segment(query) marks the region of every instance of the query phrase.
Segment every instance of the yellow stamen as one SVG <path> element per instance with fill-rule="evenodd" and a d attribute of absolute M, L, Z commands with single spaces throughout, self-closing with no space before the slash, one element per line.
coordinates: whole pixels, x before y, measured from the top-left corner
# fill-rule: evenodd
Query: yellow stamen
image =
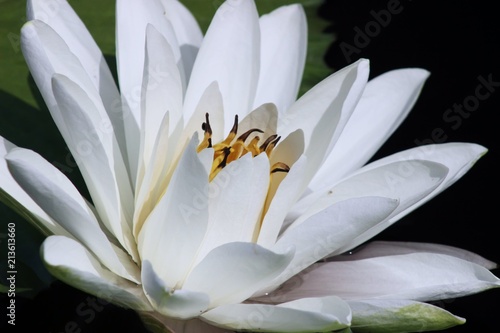
<path fill-rule="evenodd" d="M 236 115 L 232 129 L 226 138 L 222 141 L 212 146 L 212 131 L 209 120 L 209 116 L 207 112 L 206 121 L 201 125 L 204 132 L 204 138 L 197 148 L 198 153 L 204 149 L 212 147 L 214 151 L 214 157 L 209 178 L 211 182 L 221 170 L 228 164 L 238 159 L 248 153 L 251 153 L 253 157 L 265 152 L 269 158 L 273 150 L 278 143 L 281 137 L 275 134 L 269 137 L 259 146 L 260 136 L 254 136 L 248 145 L 244 143 L 254 132 L 264 133 L 261 129 L 255 128 L 249 130 L 236 138 L 238 129 L 238 116 Z M 288 172 L 290 168 L 285 163 L 277 162 L 271 168 L 271 174 L 277 172 Z"/>

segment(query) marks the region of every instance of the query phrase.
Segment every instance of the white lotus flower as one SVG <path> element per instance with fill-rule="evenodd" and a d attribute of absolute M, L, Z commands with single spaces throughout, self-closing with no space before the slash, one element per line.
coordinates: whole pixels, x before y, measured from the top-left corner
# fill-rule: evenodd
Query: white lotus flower
<path fill-rule="evenodd" d="M 89 202 L 59 170 L 33 151 L 21 148 L 1 138 L 0 185 L 2 198 L 48 236 L 41 248 L 42 260 L 53 275 L 76 288 L 137 311 L 151 328 L 175 332 L 222 332 L 238 330 L 266 332 L 324 332 L 349 328 L 356 332 L 397 332 L 435 330 L 462 323 L 463 319 L 424 301 L 463 296 L 500 285 L 499 279 L 489 272 L 495 264 L 470 252 L 441 245 L 372 242 L 349 256 L 340 255 L 362 244 L 451 185 L 465 173 L 487 149 L 476 144 L 452 143 L 417 147 L 364 165 L 409 113 L 429 73 L 416 68 L 395 70 L 368 81 L 369 62 L 363 59 L 335 73 L 296 100 L 304 64 L 306 45 L 306 18 L 300 5 L 285 6 L 259 18 L 253 0 L 229 0 L 220 6 L 204 38 L 191 13 L 177 0 L 116 0 L 119 91 L 97 45 L 71 7 L 63 0 L 32 0 L 28 2 L 28 21 L 22 29 L 22 51 L 54 120 L 80 168 L 91 197 Z"/>

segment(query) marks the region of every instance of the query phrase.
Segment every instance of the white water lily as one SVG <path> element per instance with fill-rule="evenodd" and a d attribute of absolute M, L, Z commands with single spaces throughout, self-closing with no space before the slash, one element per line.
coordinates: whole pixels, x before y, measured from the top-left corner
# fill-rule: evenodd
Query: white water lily
<path fill-rule="evenodd" d="M 369 159 L 408 115 L 429 73 L 416 68 L 395 70 L 368 81 L 369 63 L 363 59 L 331 75 L 296 101 L 305 59 L 307 21 L 300 5 L 285 6 L 259 18 L 253 0 L 229 0 L 220 6 L 205 36 L 188 10 L 178 0 L 116 0 L 118 88 L 99 48 L 66 0 L 32 0 L 28 2 L 28 21 L 22 30 L 22 50 L 32 74 L 54 120 L 79 167 L 91 197 L 86 199 L 60 171 L 39 155 L 0 138 L 0 191 L 2 198 L 48 236 L 41 248 L 42 261 L 54 276 L 79 289 L 138 312 L 150 329 L 171 332 L 225 332 L 230 331 L 287 332 L 326 332 L 350 328 L 355 332 L 405 332 L 443 329 L 465 321 L 425 301 L 458 297 L 500 286 L 500 280 L 490 272 L 495 264 L 468 251 L 436 244 L 365 242 L 454 183 L 487 151 L 483 146 L 466 143 L 438 144 L 413 148 L 368 164 Z M 341 255 L 356 248 L 352 255 Z"/>

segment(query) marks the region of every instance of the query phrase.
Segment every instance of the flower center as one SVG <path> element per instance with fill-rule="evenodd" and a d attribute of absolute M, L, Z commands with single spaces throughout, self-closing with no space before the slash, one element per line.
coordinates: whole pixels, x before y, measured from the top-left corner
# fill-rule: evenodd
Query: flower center
<path fill-rule="evenodd" d="M 269 158 L 273 150 L 279 141 L 281 137 L 276 134 L 271 135 L 260 144 L 261 139 L 258 135 L 254 137 L 247 143 L 247 139 L 255 132 L 264 133 L 261 129 L 255 128 L 249 130 L 237 137 L 238 127 L 238 115 L 235 116 L 233 127 L 225 139 L 218 143 L 212 145 L 212 131 L 209 120 L 209 115 L 207 112 L 205 116 L 206 120 L 202 125 L 204 132 L 204 138 L 197 148 L 197 153 L 206 148 L 213 148 L 214 152 L 214 158 L 209 178 L 211 182 L 215 177 L 226 165 L 249 153 L 254 157 L 262 153 L 266 153 Z M 271 173 L 280 172 L 288 172 L 290 168 L 285 163 L 277 162 L 271 168 Z"/>

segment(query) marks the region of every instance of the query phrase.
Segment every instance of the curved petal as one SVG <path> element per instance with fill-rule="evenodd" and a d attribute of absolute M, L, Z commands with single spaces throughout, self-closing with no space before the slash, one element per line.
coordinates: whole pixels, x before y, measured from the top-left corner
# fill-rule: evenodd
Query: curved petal
<path fill-rule="evenodd" d="M 352 328 L 355 332 L 378 333 L 403 333 L 418 332 L 442 330 L 465 323 L 465 319 L 458 317 L 443 309 L 430 304 L 405 300 L 367 300 L 363 301 L 348 301 L 353 313 Z"/>
<path fill-rule="evenodd" d="M 256 95 L 253 105 L 254 108 L 266 103 L 274 103 L 277 107 L 278 112 L 281 113 L 288 109 L 292 103 L 296 100 L 300 85 L 305 63 L 307 46 L 307 25 L 305 13 L 301 5 L 295 4 L 281 7 L 268 14 L 264 15 L 260 18 L 261 42 L 261 65 Z"/>
<path fill-rule="evenodd" d="M 208 206 L 208 227 L 204 238 L 197 255 L 196 263 L 203 259 L 205 255 L 215 248 L 223 244 L 231 242 L 252 242 L 255 237 L 259 227 L 259 220 L 269 184 L 269 162 L 266 155 L 262 154 L 254 158 L 248 154 L 231 163 L 221 170 L 214 179 L 210 182 L 208 190 L 209 199 Z"/>
<path fill-rule="evenodd" d="M 500 287 L 500 280 L 487 269 L 477 264 L 447 255 L 427 253 L 414 253 L 401 255 L 377 257 L 360 260 L 320 263 L 299 274 L 287 281 L 278 291 L 258 300 L 262 301 L 267 300 L 274 303 L 274 299 L 285 301 L 299 299 L 305 296 L 314 297 L 329 295 L 336 295 L 346 300 L 391 299 L 403 299 L 419 301 L 430 301 L 460 297 L 480 292 L 488 289 Z"/>
<path fill-rule="evenodd" d="M 448 173 L 448 168 L 439 163 L 427 161 L 412 160 L 403 162 L 397 162 L 381 165 L 377 168 L 363 168 L 357 173 L 347 178 L 324 192 L 314 193 L 297 204 L 308 208 L 299 213 L 292 226 L 299 224 L 313 214 L 329 206 L 333 203 L 348 198 L 364 196 L 377 196 L 397 198 L 400 202 L 399 206 L 390 216 L 371 228 L 363 232 L 339 249 L 337 253 L 344 252 L 368 240 L 395 222 L 394 217 L 399 215 L 403 212 L 409 211 L 412 207 L 424 200 L 444 181 Z"/>
<path fill-rule="evenodd" d="M 265 249 L 253 243 L 234 242 L 221 245 L 209 252 L 201 262 L 193 268 L 182 287 L 186 290 L 208 294 L 210 298 L 210 308 L 225 304 L 239 303 L 251 296 L 254 292 L 264 286 L 280 274 L 289 264 L 293 256 L 293 252 L 278 254 Z"/>
<path fill-rule="evenodd" d="M 164 8 L 160 0 L 135 1 L 133 0 L 116 0 L 116 50 L 118 73 L 121 93 L 131 110 L 133 117 L 138 124 L 140 124 L 141 91 L 144 71 L 146 31 L 148 25 L 153 25 L 166 40 L 172 49 L 182 80 L 184 86 L 185 78 L 179 46 L 172 26 L 166 18 L 164 14 Z"/>
<path fill-rule="evenodd" d="M 339 202 L 311 217 L 298 226 L 288 228 L 271 249 L 279 253 L 293 247 L 296 251 L 293 260 L 285 272 L 276 279 L 267 287 L 266 291 L 272 290 L 280 284 L 317 261 L 336 251 L 364 231 L 368 230 L 391 214 L 398 205 L 398 201 L 394 199 L 378 197 L 366 197 L 350 199 Z"/>
<path fill-rule="evenodd" d="M 236 114 L 243 116 L 251 111 L 256 89 L 260 64 L 260 40 L 258 16 L 254 1 L 241 0 L 225 1 L 218 9 L 208 29 L 195 62 L 185 97 L 184 113 L 187 120 L 192 115 L 205 89 L 214 81 L 218 82 L 223 98 L 223 102 L 226 119 L 233 119 Z M 224 132 L 229 133 L 232 123 L 226 122 Z"/>
<path fill-rule="evenodd" d="M 304 132 L 305 150 L 308 165 L 305 171 L 302 185 L 305 191 L 308 184 L 322 164 L 325 157 L 329 154 L 356 105 L 367 82 L 369 69 L 369 62 L 363 59 L 335 73 L 318 84 L 296 101 L 279 121 L 278 126 L 278 132 L 285 137 L 299 128 Z"/>
<path fill-rule="evenodd" d="M 347 304 L 339 298 L 332 296 L 333 297 L 313 298 L 307 298 L 292 302 L 280 304 L 276 306 L 261 304 L 234 304 L 221 306 L 207 312 L 201 316 L 202 319 L 214 325 L 219 327 L 237 330 L 245 330 L 257 332 L 324 332 L 340 330 L 349 326 L 351 319 L 351 312 Z"/>
<path fill-rule="evenodd" d="M 84 199 L 70 181 L 57 169 L 39 155 L 29 150 L 18 148 L 13 150 L 5 157 L 14 178 L 40 207 L 60 225 L 93 252 L 105 266 L 115 273 L 134 282 L 138 282 L 139 276 L 137 267 L 129 260 L 127 255 L 117 247 L 113 247 L 100 228 L 96 218 Z"/>
<path fill-rule="evenodd" d="M 132 228 L 133 193 L 124 162 L 118 148 L 116 140 L 107 118 L 101 118 L 102 112 L 98 112 L 103 106 L 92 102 L 87 94 L 74 82 L 63 75 L 55 74 L 53 80 L 53 89 L 55 98 L 61 111 L 61 120 L 69 132 L 65 138 L 69 148 L 78 165 L 100 217 L 105 225 L 135 260 L 138 258 L 134 239 L 131 232 Z"/>
<path fill-rule="evenodd" d="M 463 249 L 447 245 L 430 243 L 408 242 L 377 241 L 373 241 L 343 255 L 338 255 L 328 258 L 332 261 L 350 261 L 376 257 L 415 253 L 423 252 L 430 253 L 443 254 L 456 257 L 482 266 L 490 270 L 497 268 L 497 264 L 474 253 Z"/>
<path fill-rule="evenodd" d="M 314 190 L 322 188 L 327 184 L 332 184 L 349 173 L 364 165 L 403 121 L 410 111 L 416 101 L 425 81 L 429 75 L 427 71 L 420 69 L 399 69 L 383 74 L 368 82 L 362 96 L 353 113 L 342 132 L 337 143 L 314 178 L 309 186 Z"/>
<path fill-rule="evenodd" d="M 200 244 L 205 234 L 208 221 L 208 175 L 205 168 L 200 161 L 196 152 L 197 141 L 194 136 L 180 160 L 166 191 L 148 218 L 139 234 L 138 245 L 142 260 L 148 260 L 154 266 L 156 273 L 164 282 L 168 286 L 174 287 L 182 284 L 193 265 Z"/>
<path fill-rule="evenodd" d="M 0 136 L 0 200 L 10 207 L 33 225 L 45 235 L 56 234 L 68 236 L 70 235 L 65 230 L 52 220 L 52 218 L 35 202 L 33 200 L 16 181 L 12 176 L 9 170 L 5 156 L 12 150 L 17 148 L 16 146 L 7 140 Z"/>
<path fill-rule="evenodd" d="M 120 101 L 121 97 L 111 72 L 100 49 L 87 29 L 84 24 L 66 0 L 29 0 L 27 3 L 27 16 L 28 20 L 37 20 L 42 21 L 52 28 L 62 39 L 67 44 L 69 49 L 78 59 L 99 93 L 112 125 L 123 155 L 127 157 L 126 136 L 125 129 L 123 120 L 126 118 L 126 110 L 122 110 Z"/>
<path fill-rule="evenodd" d="M 76 241 L 63 236 L 50 236 L 44 242 L 41 247 L 41 256 L 49 272 L 60 280 L 80 290 L 106 300 L 112 303 L 136 310 L 149 311 L 152 309 L 141 288 L 130 282 L 119 277 L 103 267 L 86 248 Z"/>
<path fill-rule="evenodd" d="M 180 289 L 171 286 L 167 286 L 163 280 L 156 274 L 150 262 L 146 260 L 142 262 L 141 278 L 143 285 L 144 291 L 151 303 L 158 312 L 166 316 L 181 319 L 187 319 L 196 317 L 207 309 L 210 301 L 209 296 L 204 293 Z"/>
<path fill-rule="evenodd" d="M 195 18 L 187 8 L 178 0 L 161 0 L 162 3 L 165 9 L 165 15 L 172 25 L 178 42 L 186 78 L 186 83 L 188 83 L 197 54 L 203 39 L 203 34 Z"/>

